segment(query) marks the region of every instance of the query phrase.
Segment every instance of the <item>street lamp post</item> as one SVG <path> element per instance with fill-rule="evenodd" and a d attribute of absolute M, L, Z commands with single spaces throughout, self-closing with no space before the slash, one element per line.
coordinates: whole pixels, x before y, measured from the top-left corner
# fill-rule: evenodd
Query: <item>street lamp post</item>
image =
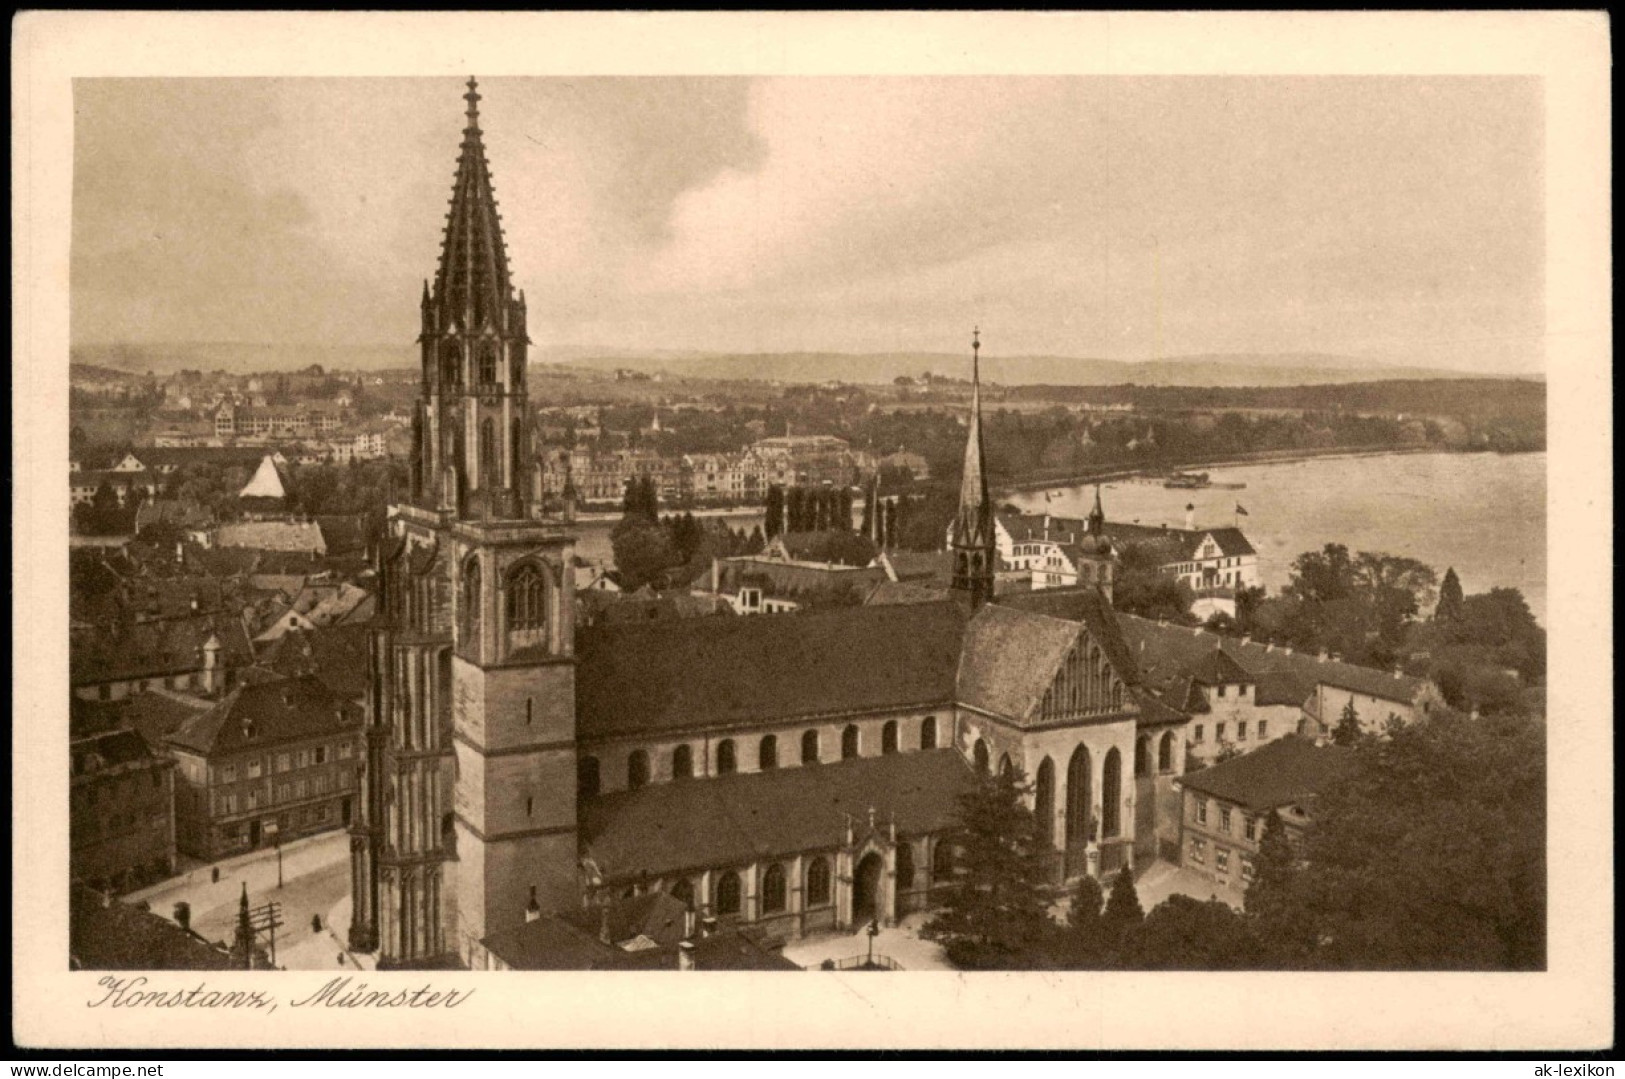
<path fill-rule="evenodd" d="M 872 969 L 874 965 L 873 954 L 874 941 L 879 932 L 878 918 L 871 920 L 867 928 L 868 944 L 868 954 L 865 966 Z"/>
<path fill-rule="evenodd" d="M 280 838 L 280 830 L 273 835 L 273 842 L 277 857 L 277 865 L 278 873 L 277 888 L 280 890 L 283 886 L 283 861 Z"/>

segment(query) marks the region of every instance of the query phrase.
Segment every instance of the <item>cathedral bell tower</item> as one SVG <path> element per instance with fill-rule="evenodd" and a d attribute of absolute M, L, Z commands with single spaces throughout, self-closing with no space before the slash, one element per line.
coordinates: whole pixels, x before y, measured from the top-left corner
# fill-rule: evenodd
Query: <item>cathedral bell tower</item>
<path fill-rule="evenodd" d="M 391 507 L 390 534 L 377 559 L 380 605 L 372 640 L 362 807 L 352 827 L 353 947 L 377 951 L 379 969 L 467 965 L 484 936 L 524 922 L 529 909 L 559 909 L 577 904 L 573 542 L 560 521 L 529 518 L 525 478 L 529 470 L 525 299 L 514 294 L 479 124 L 477 84 L 469 79 L 463 138 L 436 279 L 422 295 L 422 386 L 414 421 L 410 501 Z"/>
<path fill-rule="evenodd" d="M 973 330 L 973 364 L 972 397 L 958 508 L 951 534 L 953 561 L 952 589 L 976 608 L 993 598 L 996 563 L 995 520 L 987 482 L 982 439 L 979 384 L 979 330 Z"/>

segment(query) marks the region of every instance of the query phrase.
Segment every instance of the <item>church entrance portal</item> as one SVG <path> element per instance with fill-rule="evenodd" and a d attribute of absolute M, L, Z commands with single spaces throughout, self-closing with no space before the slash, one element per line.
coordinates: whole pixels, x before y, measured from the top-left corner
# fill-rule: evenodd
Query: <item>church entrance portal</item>
<path fill-rule="evenodd" d="M 879 853 L 871 852 L 860 859 L 854 879 L 854 895 L 853 899 L 854 927 L 861 928 L 868 925 L 870 921 L 876 919 L 880 911 L 880 887 L 884 864 Z"/>

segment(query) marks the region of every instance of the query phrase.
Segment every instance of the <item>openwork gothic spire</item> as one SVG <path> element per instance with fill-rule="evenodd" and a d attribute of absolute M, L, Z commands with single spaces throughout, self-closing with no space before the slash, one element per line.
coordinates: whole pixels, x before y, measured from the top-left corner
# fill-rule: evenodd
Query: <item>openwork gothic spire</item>
<path fill-rule="evenodd" d="M 987 480 L 982 435 L 979 376 L 979 328 L 973 331 L 973 362 L 972 395 L 958 507 L 952 534 L 952 545 L 954 552 L 954 588 L 968 594 L 975 605 L 992 598 L 996 556 L 995 551 L 994 516 Z"/>
<path fill-rule="evenodd" d="M 514 300 L 504 239 L 479 122 L 477 82 L 472 76 L 468 81 L 466 119 L 432 300 L 443 316 L 469 330 L 477 330 L 488 321 L 498 329 L 504 329 L 509 306 Z"/>

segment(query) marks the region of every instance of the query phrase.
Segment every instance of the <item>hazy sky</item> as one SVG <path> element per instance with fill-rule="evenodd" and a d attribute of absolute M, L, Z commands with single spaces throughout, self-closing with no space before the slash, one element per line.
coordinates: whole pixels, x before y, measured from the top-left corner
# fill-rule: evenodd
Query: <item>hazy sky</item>
<path fill-rule="evenodd" d="M 1159 354 L 1316 351 L 1508 373 L 1541 371 L 1543 316 L 1542 103 L 1538 79 L 1009 78 L 848 78 L 483 79 L 482 121 L 517 284 L 526 290 L 536 344 L 743 351 L 960 351 L 971 323 L 981 323 L 990 351 L 1144 358 Z M 77 81 L 71 331 L 77 342 L 251 341 L 401 344 L 416 336 L 420 280 L 433 274 L 463 119 L 462 84 L 446 79 L 181 79 Z"/>

